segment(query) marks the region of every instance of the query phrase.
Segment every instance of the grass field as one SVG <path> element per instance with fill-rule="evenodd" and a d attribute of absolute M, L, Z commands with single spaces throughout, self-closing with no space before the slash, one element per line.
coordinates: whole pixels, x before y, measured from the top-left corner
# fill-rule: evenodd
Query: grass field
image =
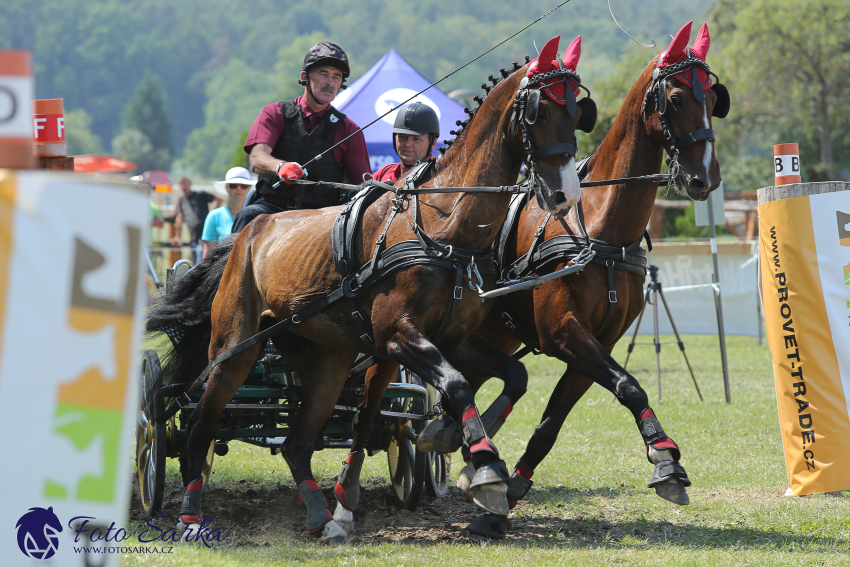
<path fill-rule="evenodd" d="M 375 544 L 355 537 L 347 547 L 327 548 L 307 539 L 280 533 L 260 533 L 208 549 L 179 545 L 171 555 L 124 555 L 124 565 L 228 566 L 291 565 L 523 565 L 664 565 L 668 566 L 761 565 L 850 565 L 850 495 L 789 498 L 783 495 L 788 485 L 779 433 L 769 351 L 752 338 L 729 337 L 729 359 L 732 403 L 726 405 L 717 337 L 685 335 L 684 340 L 706 402 L 700 403 L 676 344 L 665 345 L 662 351 L 663 404 L 658 405 L 654 352 L 651 346 L 638 346 L 628 366 L 646 390 L 663 426 L 682 448 L 682 461 L 693 483 L 689 490 L 692 505 L 679 508 L 657 497 L 646 485 L 651 472 L 639 433 L 629 413 L 604 389 L 594 385 L 572 412 L 551 455 L 535 470 L 534 487 L 512 516 L 513 526 L 528 535 L 522 539 L 482 546 L 461 537 L 435 545 L 426 541 Z M 519 458 L 563 369 L 563 363 L 542 357 L 526 359 L 530 377 L 529 390 L 495 440 L 509 467 Z M 232 443 L 230 454 L 215 461 L 213 484 L 239 487 L 239 481 L 270 486 L 295 486 L 281 458 L 244 444 Z M 316 452 L 314 468 L 320 486 L 331 487 L 345 453 L 340 450 Z M 363 479 L 386 477 L 386 458 L 379 454 L 365 460 Z M 497 396 L 499 384 L 493 382 L 478 395 L 479 406 L 485 406 Z M 303 519 L 302 508 L 281 509 L 279 513 Z M 616 360 L 625 360 L 625 338 L 614 352 Z M 179 479 L 176 461 L 169 461 L 168 478 Z"/>

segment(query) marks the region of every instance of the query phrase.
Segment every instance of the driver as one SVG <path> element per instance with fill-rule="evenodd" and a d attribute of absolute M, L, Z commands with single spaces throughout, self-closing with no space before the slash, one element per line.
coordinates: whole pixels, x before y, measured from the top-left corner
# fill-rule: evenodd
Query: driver
<path fill-rule="evenodd" d="M 308 50 L 303 63 L 299 83 L 305 86 L 304 94 L 292 100 L 273 103 L 265 106 L 251 128 L 244 147 L 249 156 L 252 170 L 260 176 L 256 187 L 258 199 L 245 206 L 234 218 L 232 232 L 237 233 L 259 214 L 271 214 L 291 209 L 306 208 L 313 209 L 340 204 L 340 191 L 334 188 L 297 186 L 291 184 L 291 180 L 305 178 L 311 181 L 343 182 L 360 183 L 364 174 L 371 171 L 364 135 L 360 132 L 325 154 L 304 170 L 301 165 L 319 155 L 358 130 L 358 125 L 330 105 L 350 74 L 347 55 L 337 44 L 323 41 Z M 272 186 L 279 180 L 284 181 L 276 190 Z"/>
<path fill-rule="evenodd" d="M 375 180 L 393 184 L 405 176 L 417 163 L 426 161 L 430 157 L 436 146 L 439 135 L 439 119 L 435 111 L 430 107 L 420 102 L 413 102 L 399 109 L 394 122 L 393 135 L 393 146 L 401 162 L 387 165 L 378 170 L 374 175 Z"/>

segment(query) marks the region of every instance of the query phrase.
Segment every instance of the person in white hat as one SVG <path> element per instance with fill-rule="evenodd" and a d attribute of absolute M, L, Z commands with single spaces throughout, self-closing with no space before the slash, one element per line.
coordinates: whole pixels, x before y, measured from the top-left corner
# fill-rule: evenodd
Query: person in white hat
<path fill-rule="evenodd" d="M 234 217 L 243 207 L 247 193 L 256 183 L 247 169 L 243 167 L 232 167 L 226 174 L 224 184 L 228 197 L 225 205 L 210 212 L 205 220 L 201 239 L 203 244 L 203 258 L 218 240 L 230 235 Z"/>

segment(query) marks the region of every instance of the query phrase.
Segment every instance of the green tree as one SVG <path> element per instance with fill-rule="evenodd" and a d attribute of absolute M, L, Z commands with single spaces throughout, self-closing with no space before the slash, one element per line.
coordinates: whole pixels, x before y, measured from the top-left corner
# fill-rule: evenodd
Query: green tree
<path fill-rule="evenodd" d="M 246 130 L 238 136 L 238 144 L 235 145 L 230 165 L 232 167 L 243 167 L 248 168 L 248 155 L 244 150 L 244 146 L 250 131 Z"/>
<path fill-rule="evenodd" d="M 152 150 L 143 152 L 139 149 L 135 151 L 141 162 L 131 159 L 126 152 L 133 151 L 130 147 L 125 148 L 125 141 L 115 147 L 126 153 L 118 156 L 136 162 L 142 170 L 166 170 L 170 169 L 174 154 L 171 124 L 168 114 L 165 96 L 160 88 L 158 80 L 151 73 L 146 73 L 138 87 L 134 97 L 127 106 L 120 136 L 126 134 L 125 138 L 136 140 L 137 136 L 128 132 L 137 132 L 142 134 L 147 140 Z"/>
<path fill-rule="evenodd" d="M 230 166 L 233 155 L 233 144 L 240 134 L 250 127 L 264 106 L 281 98 L 277 98 L 282 84 L 270 74 L 255 70 L 241 61 L 234 59 L 217 71 L 207 86 L 207 102 L 204 106 L 205 124 L 189 135 L 181 165 L 199 174 L 219 178 Z"/>
<path fill-rule="evenodd" d="M 150 170 L 168 170 L 162 167 L 166 162 L 170 163 L 171 159 L 166 150 L 161 148 L 155 148 L 146 134 L 139 130 L 129 129 L 123 131 L 112 140 L 112 154 L 137 164 L 136 174 Z"/>
<path fill-rule="evenodd" d="M 64 116 L 65 132 L 65 137 L 68 155 L 97 154 L 102 153 L 103 149 L 100 137 L 92 133 L 91 128 L 92 124 L 92 120 L 89 114 L 83 109 L 74 109 L 76 110 L 66 111 Z"/>
<path fill-rule="evenodd" d="M 710 9 L 711 24 L 717 31 L 714 38 L 720 47 L 720 64 L 716 66 L 722 80 L 728 84 L 732 99 L 732 109 L 727 123 L 718 128 L 719 146 L 733 155 L 764 154 L 770 164 L 770 146 L 776 143 L 795 142 L 800 144 L 804 180 L 837 179 L 842 168 L 850 167 L 850 68 L 850 5 L 844 0 L 810 0 L 804 3 L 786 0 L 717 0 Z"/>

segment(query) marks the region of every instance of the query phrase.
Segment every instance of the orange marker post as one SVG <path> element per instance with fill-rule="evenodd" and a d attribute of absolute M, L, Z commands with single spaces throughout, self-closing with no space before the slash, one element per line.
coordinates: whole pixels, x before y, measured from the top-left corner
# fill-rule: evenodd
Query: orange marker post
<path fill-rule="evenodd" d="M 32 127 L 31 116 L 28 110 L 34 95 L 34 80 L 32 70 L 32 56 L 30 51 L 20 50 L 0 50 L 0 168 L 28 169 L 33 167 L 34 163 L 32 147 Z"/>
<path fill-rule="evenodd" d="M 67 155 L 65 140 L 64 113 L 63 99 L 42 99 L 32 101 L 33 141 L 33 154 L 38 157 L 63 157 Z"/>
<path fill-rule="evenodd" d="M 802 182 L 800 164 L 798 144 L 795 143 L 775 144 L 774 147 L 775 186 Z"/>

